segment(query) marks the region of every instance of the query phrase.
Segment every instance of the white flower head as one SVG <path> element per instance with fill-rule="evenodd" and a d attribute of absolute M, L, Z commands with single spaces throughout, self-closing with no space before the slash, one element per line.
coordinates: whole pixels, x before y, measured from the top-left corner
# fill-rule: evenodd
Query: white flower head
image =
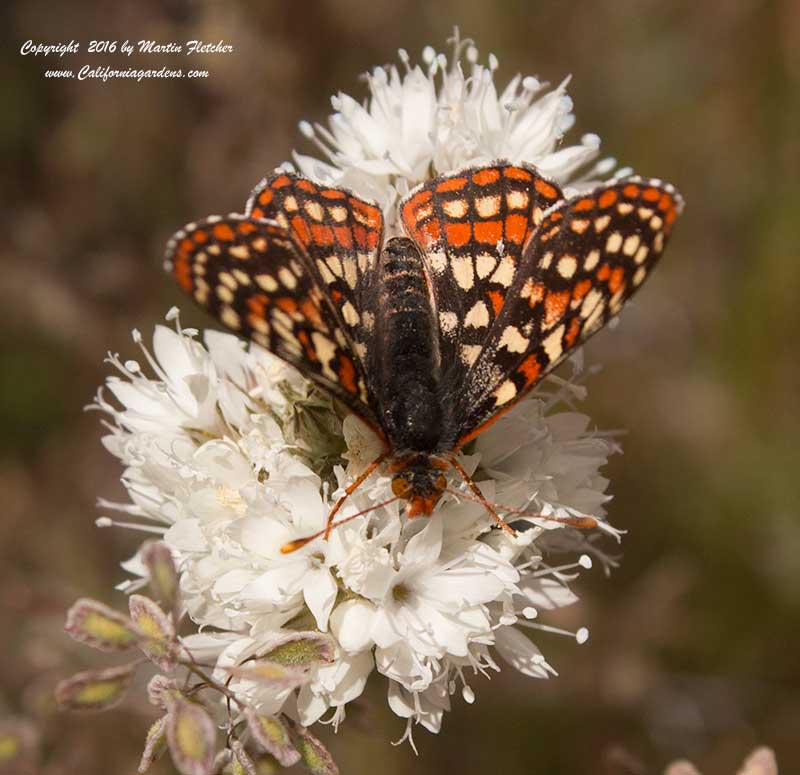
<path fill-rule="evenodd" d="M 398 233 L 397 204 L 416 184 L 468 165 L 487 163 L 498 159 L 534 164 L 540 173 L 560 184 L 568 195 L 589 187 L 616 168 L 614 158 L 598 160 L 600 140 L 596 134 L 583 134 L 578 144 L 560 146 L 563 137 L 575 122 L 572 99 L 566 93 L 569 77 L 554 88 L 532 76 L 515 75 L 502 89 L 494 83 L 499 60 L 491 53 L 486 64 L 480 64 L 478 50 L 470 40 L 461 40 L 455 30 L 450 57 L 427 46 L 422 55 L 422 64 L 412 64 L 407 51 L 400 49 L 401 66 L 377 67 L 365 75 L 370 97 L 363 103 L 341 92 L 332 98 L 333 112 L 326 125 L 301 122 L 300 129 L 323 152 L 324 160 L 295 152 L 293 158 L 301 173 L 330 185 L 344 186 L 382 206 L 388 236 Z"/>
<path fill-rule="evenodd" d="M 384 676 L 390 708 L 409 723 L 437 732 L 454 693 L 474 702 L 476 678 L 508 664 L 527 676 L 544 679 L 556 673 L 530 636 L 561 632 L 583 643 L 587 632 L 566 633 L 546 624 L 547 612 L 576 601 L 569 584 L 596 559 L 608 568 L 612 563 L 595 541 L 602 531 L 618 535 L 604 520 L 607 481 L 599 472 L 617 446 L 574 407 L 586 395 L 577 359 L 570 379 L 550 377 L 466 449 L 459 459 L 486 497 L 514 525 L 516 536 L 499 528 L 465 483 L 453 474 L 432 518 L 408 520 L 391 493 L 391 473 L 379 467 L 345 502 L 329 541 L 320 536 L 290 554 L 282 551 L 290 542 L 322 532 L 333 504 L 383 448 L 370 429 L 353 416 L 342 418 L 333 402 L 265 350 L 224 333 L 183 329 L 174 309 L 167 315 L 173 326 L 157 326 L 151 350 L 134 334 L 147 366 L 109 356 L 119 375 L 110 378 L 93 406 L 108 415 L 105 445 L 122 463 L 130 503 L 100 503 L 125 515 L 121 521 L 102 516 L 99 525 L 119 524 L 161 535 L 178 560 L 184 605 L 199 633 L 184 639 L 184 646 L 221 676 L 300 631 L 314 631 L 331 642 L 332 661 L 312 668 L 302 685 L 270 686 L 238 676 L 227 685 L 263 713 L 286 713 L 308 726 L 328 714 L 337 725 L 372 673 Z M 327 153 L 326 162 L 295 154 L 295 162 L 304 174 L 377 200 L 383 208 L 389 232 L 397 229 L 396 202 L 418 183 L 465 165 L 498 159 L 531 163 L 562 185 L 579 189 L 616 166 L 612 159 L 596 163 L 599 141 L 588 134 L 576 145 L 558 146 L 574 120 L 565 82 L 551 90 L 534 78 L 517 76 L 501 91 L 495 85 L 496 58 L 481 66 L 473 43 L 456 39 L 450 59 L 428 48 L 419 67 L 401 51 L 404 73 L 395 67 L 377 68 L 367 76 L 370 98 L 362 105 L 343 93 L 336 96 L 328 127 L 303 125 L 303 131 Z M 143 565 L 135 559 L 124 566 L 137 577 L 123 587 L 130 592 L 142 585 Z M 601 530 L 587 532 L 570 528 L 568 521 L 585 517 L 595 518 Z"/>

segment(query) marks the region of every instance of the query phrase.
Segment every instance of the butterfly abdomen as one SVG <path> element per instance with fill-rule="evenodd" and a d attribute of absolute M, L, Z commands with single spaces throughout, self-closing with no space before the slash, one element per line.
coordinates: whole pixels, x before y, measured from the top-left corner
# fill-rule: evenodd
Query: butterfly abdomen
<path fill-rule="evenodd" d="M 434 347 L 437 334 L 420 253 L 409 239 L 395 238 L 388 241 L 380 257 L 381 289 L 376 324 L 376 360 L 378 364 L 380 403 L 386 432 L 393 447 L 397 450 L 431 451 L 436 449 L 442 435 L 443 415 L 439 397 L 439 363 Z"/>

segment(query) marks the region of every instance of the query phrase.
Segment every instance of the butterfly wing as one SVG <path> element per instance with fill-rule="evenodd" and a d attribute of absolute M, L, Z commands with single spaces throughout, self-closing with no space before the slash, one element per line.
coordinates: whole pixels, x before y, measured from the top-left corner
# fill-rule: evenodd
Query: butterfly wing
<path fill-rule="evenodd" d="M 167 245 L 166 260 L 181 287 L 228 328 L 264 347 L 297 368 L 307 377 L 331 393 L 374 427 L 378 424 L 369 404 L 369 393 L 360 361 L 353 349 L 327 293 L 310 267 L 308 257 L 293 235 L 276 222 L 233 214 L 225 218 L 214 217 L 188 225 L 174 235 Z"/>
<path fill-rule="evenodd" d="M 682 208 L 682 200 L 672 185 L 629 177 L 560 203 L 547 212 L 527 246 L 514 282 L 459 395 L 456 416 L 463 419 L 456 446 L 462 446 L 513 405 L 578 346 L 604 326 L 643 283 L 659 259 L 674 222 Z"/>
<path fill-rule="evenodd" d="M 446 382 L 456 389 L 477 356 L 515 278 L 525 242 L 541 220 L 543 212 L 563 197 L 557 186 L 541 177 L 535 170 L 499 162 L 491 166 L 470 168 L 429 182 L 416 189 L 401 203 L 401 219 L 405 230 L 425 256 L 439 327 L 439 348 Z"/>
<path fill-rule="evenodd" d="M 346 190 L 320 186 L 309 180 L 291 173 L 280 172 L 261 183 L 252 193 L 245 212 L 251 219 L 272 219 L 288 231 L 307 257 L 308 269 L 321 289 L 330 300 L 342 328 L 360 360 L 365 360 L 375 321 L 375 307 L 378 296 L 375 268 L 383 239 L 383 218 L 380 208 L 359 198 Z"/>

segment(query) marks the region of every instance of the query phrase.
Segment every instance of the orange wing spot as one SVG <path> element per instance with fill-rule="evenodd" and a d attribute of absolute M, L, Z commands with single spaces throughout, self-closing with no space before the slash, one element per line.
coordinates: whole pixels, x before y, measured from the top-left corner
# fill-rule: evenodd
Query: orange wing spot
<path fill-rule="evenodd" d="M 661 195 L 658 204 L 658 209 L 662 211 L 667 211 L 672 204 L 672 198 L 666 193 Z"/>
<path fill-rule="evenodd" d="M 381 224 L 381 216 L 380 211 L 373 207 L 368 205 L 361 201 L 351 197 L 349 201 L 352 208 L 356 211 L 367 221 L 367 225 L 374 229 L 378 229 Z"/>
<path fill-rule="evenodd" d="M 575 203 L 573 207 L 573 211 L 584 211 L 589 210 L 594 208 L 595 204 L 595 200 L 588 198 L 584 198 Z"/>
<path fill-rule="evenodd" d="M 192 235 L 193 240 L 197 243 L 201 244 L 206 242 L 208 239 L 208 233 L 204 230 L 197 229 Z"/>
<path fill-rule="evenodd" d="M 564 314 L 570 299 L 570 291 L 555 292 L 550 290 L 545 299 L 545 324 L 549 326 L 559 320 Z"/>
<path fill-rule="evenodd" d="M 565 338 L 566 343 L 568 347 L 572 347 L 580 333 L 581 327 L 580 319 L 574 316 L 569 325 Z"/>
<path fill-rule="evenodd" d="M 526 170 L 516 167 L 511 166 L 504 168 L 503 173 L 504 177 L 511 179 L 520 180 L 530 182 L 532 178 L 531 173 Z M 553 191 L 555 196 L 555 190 L 550 187 Z M 539 182 L 537 179 L 537 189 Z"/>
<path fill-rule="evenodd" d="M 349 228 L 342 226 L 334 226 L 334 232 L 337 242 L 342 246 L 349 249 L 352 245 L 352 234 Z"/>
<path fill-rule="evenodd" d="M 620 266 L 614 269 L 611 273 L 608 285 L 612 294 L 616 292 L 624 284 L 625 270 Z"/>
<path fill-rule="evenodd" d="M 287 186 L 291 183 L 291 179 L 288 176 L 282 175 L 274 179 L 270 184 L 270 188 L 278 188 Z"/>
<path fill-rule="evenodd" d="M 446 180 L 436 186 L 436 190 L 441 193 L 460 190 L 466 185 L 467 181 L 465 177 L 459 177 Z"/>
<path fill-rule="evenodd" d="M 618 199 L 618 195 L 616 191 L 610 188 L 601 194 L 598 200 L 598 204 L 600 208 L 605 209 L 613 205 Z"/>
<path fill-rule="evenodd" d="M 423 224 L 417 231 L 419 241 L 424 245 L 428 245 L 429 246 L 438 242 L 441 237 L 441 227 L 439 219 L 433 219 Z"/>
<path fill-rule="evenodd" d="M 246 235 L 256 231 L 257 228 L 256 225 L 248 221 L 241 221 L 237 226 L 237 231 L 239 234 Z"/>
<path fill-rule="evenodd" d="M 526 388 L 533 384 L 538 377 L 541 371 L 541 366 L 535 354 L 528 356 L 521 364 L 517 372 L 524 375 Z"/>
<path fill-rule="evenodd" d="M 279 297 L 274 301 L 277 307 L 285 312 L 290 314 L 296 312 L 298 309 L 298 305 L 294 298 L 288 297 Z"/>
<path fill-rule="evenodd" d="M 643 192 L 642 197 L 645 201 L 654 202 L 658 200 L 661 196 L 661 192 L 656 188 L 650 187 Z"/>
<path fill-rule="evenodd" d="M 355 224 L 353 227 L 353 236 L 357 246 L 363 250 L 367 250 L 367 231 L 365 227 L 359 224 Z"/>
<path fill-rule="evenodd" d="M 356 374 L 354 365 L 352 360 L 347 356 L 340 354 L 339 357 L 340 366 L 339 364 L 338 374 L 340 382 L 349 393 L 358 393 L 358 388 L 355 379 Z"/>
<path fill-rule="evenodd" d="M 338 303 L 341 299 L 342 299 L 343 295 L 340 291 L 334 288 L 331 292 L 332 297 L 334 301 Z"/>
<path fill-rule="evenodd" d="M 548 219 L 548 225 L 557 222 L 563 218 L 563 213 L 558 211 L 554 211 L 556 212 L 551 213 Z"/>
<path fill-rule="evenodd" d="M 471 236 L 471 232 L 469 223 L 448 223 L 446 226 L 446 238 L 449 245 L 455 247 L 459 247 L 469 243 Z"/>
<path fill-rule="evenodd" d="M 235 239 L 234 233 L 228 224 L 220 223 L 214 226 L 212 230 L 215 238 L 222 241 L 231 241 Z"/>
<path fill-rule="evenodd" d="M 302 345 L 309 360 L 318 362 L 319 360 L 317 353 L 311 343 L 309 335 L 306 331 L 301 329 L 297 334 L 297 338 Z"/>
<path fill-rule="evenodd" d="M 486 293 L 492 305 L 493 311 L 495 318 L 499 314 L 504 302 L 504 295 L 499 291 L 493 290 Z"/>
<path fill-rule="evenodd" d="M 677 207 L 673 206 L 667 213 L 665 217 L 665 221 L 668 226 L 671 226 L 676 219 L 678 215 Z"/>
<path fill-rule="evenodd" d="M 534 184 L 537 191 L 543 196 L 548 199 L 558 199 L 558 192 L 556 188 L 550 184 L 540 179 L 537 179 Z"/>
<path fill-rule="evenodd" d="M 262 191 L 258 198 L 259 205 L 265 206 L 269 205 L 272 201 L 274 196 L 273 191 L 269 189 L 264 189 L 266 190 Z"/>
<path fill-rule="evenodd" d="M 596 273 L 596 276 L 599 281 L 607 281 L 611 274 L 611 270 L 609 264 L 605 263 L 600 266 Z"/>
<path fill-rule="evenodd" d="M 512 214 L 507 216 L 505 223 L 505 235 L 506 239 L 515 244 L 520 244 L 524 241 L 529 225 L 528 219 L 525 216 L 517 214 Z"/>
<path fill-rule="evenodd" d="M 331 199 L 344 199 L 347 195 L 343 191 L 335 189 L 327 189 L 320 192 L 322 196 Z"/>
<path fill-rule="evenodd" d="M 328 225 L 312 223 L 310 227 L 313 241 L 318 245 L 327 246 L 333 244 L 334 238 L 332 229 Z"/>
<path fill-rule="evenodd" d="M 623 189 L 623 195 L 630 199 L 637 197 L 640 193 L 640 189 L 637 185 L 633 184 L 627 184 Z"/>
<path fill-rule="evenodd" d="M 367 248 L 370 250 L 374 250 L 378 246 L 379 234 L 378 230 L 372 230 L 367 233 Z"/>
<path fill-rule="evenodd" d="M 255 294 L 247 299 L 247 306 L 253 316 L 263 319 L 264 315 L 264 311 L 269 302 L 268 297 L 263 294 Z"/>
<path fill-rule="evenodd" d="M 314 302 L 310 299 L 306 298 L 300 304 L 300 311 L 304 317 L 312 322 L 317 326 L 322 326 L 322 320 L 318 308 Z"/>
<path fill-rule="evenodd" d="M 499 170 L 495 168 L 485 168 L 475 173 L 472 177 L 473 182 L 481 186 L 490 184 L 497 181 L 500 176 Z"/>
<path fill-rule="evenodd" d="M 181 255 L 176 260 L 174 268 L 174 276 L 181 287 L 187 292 L 191 292 L 193 288 L 193 283 L 191 275 L 190 263 L 187 255 Z"/>
<path fill-rule="evenodd" d="M 258 207 L 254 207 L 250 213 L 250 217 L 253 218 L 259 219 L 264 217 L 264 213 L 262 209 Z"/>
<path fill-rule="evenodd" d="M 303 244 L 308 244 L 312 238 L 306 221 L 301 216 L 297 215 L 292 218 L 291 224 L 294 230 Z"/>
<path fill-rule="evenodd" d="M 592 284 L 591 280 L 585 279 L 578 282 L 573 289 L 573 293 L 572 294 L 573 300 L 579 300 L 583 298 L 588 293 L 591 288 Z"/>
<path fill-rule="evenodd" d="M 498 220 L 492 221 L 477 221 L 474 225 L 474 236 L 476 241 L 491 244 L 496 244 L 503 236 L 503 226 L 502 222 Z M 469 230 L 467 226 L 467 237 L 465 241 L 469 240 Z M 450 226 L 448 226 L 448 238 L 450 231 Z"/>
<path fill-rule="evenodd" d="M 186 258 L 190 252 L 194 250 L 194 245 L 190 238 L 184 238 L 179 245 L 179 250 Z"/>
<path fill-rule="evenodd" d="M 318 191 L 317 187 L 312 183 L 305 179 L 299 179 L 297 182 L 297 188 L 307 192 L 316 194 Z"/>

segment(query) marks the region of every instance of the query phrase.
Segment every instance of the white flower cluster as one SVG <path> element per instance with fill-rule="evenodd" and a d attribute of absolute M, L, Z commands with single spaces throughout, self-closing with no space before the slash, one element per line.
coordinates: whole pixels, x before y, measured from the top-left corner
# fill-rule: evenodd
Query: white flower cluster
<path fill-rule="evenodd" d="M 405 73 L 396 66 L 377 67 L 365 76 L 371 97 L 363 104 L 343 92 L 332 97 L 333 112 L 326 125 L 301 122 L 300 131 L 322 151 L 327 161 L 296 153 L 293 160 L 302 173 L 327 184 L 346 187 L 382 205 L 389 237 L 399 232 L 397 202 L 419 183 L 467 165 L 486 163 L 499 159 L 534 164 L 541 173 L 561 185 L 567 195 L 592 187 L 618 166 L 613 158 L 598 160 L 600 139 L 596 134 L 585 134 L 578 145 L 558 147 L 563 136 L 575 123 L 572 101 L 566 92 L 569 77 L 553 89 L 533 76 L 515 75 L 501 91 L 493 81 L 499 63 L 494 55 L 489 55 L 488 65 L 480 65 L 478 49 L 468 40 L 461 41 L 455 31 L 451 59 L 429 46 L 423 52 L 424 67 L 412 65 L 405 50 L 399 52 Z M 619 177 L 631 172 L 621 168 L 614 173 Z"/>
<path fill-rule="evenodd" d="M 381 452 L 379 441 L 354 416 L 344 416 L 295 372 L 253 344 L 248 348 L 233 336 L 207 330 L 202 340 L 176 323 L 175 329 L 159 325 L 153 339 L 153 355 L 141 346 L 154 376 L 146 376 L 139 362 L 110 359 L 122 375 L 110 379 L 95 405 L 110 416 L 105 446 L 123 462 L 130 504 L 100 503 L 134 518 L 120 523 L 161 535 L 178 559 L 187 613 L 201 631 L 183 640 L 198 660 L 215 662 L 221 681 L 231 679 L 226 669 L 262 654 L 299 631 L 329 632 L 335 645 L 334 662 L 314 668 L 309 683 L 279 688 L 234 677 L 227 686 L 265 713 L 285 712 L 307 726 L 324 717 L 337 725 L 374 670 L 387 679 L 389 706 L 401 717 L 436 732 L 456 690 L 472 703 L 470 676 L 500 669 L 496 655 L 526 675 L 544 679 L 555 672 L 528 635 L 533 631 L 562 632 L 539 621 L 541 613 L 576 601 L 567 584 L 596 557 L 609 564 L 594 542 L 602 532 L 616 533 L 603 519 L 607 480 L 598 473 L 616 447 L 608 438 L 591 430 L 587 417 L 571 409 L 585 389 L 555 376 L 477 439 L 460 462 L 517 530 L 516 538 L 499 529 L 466 487 L 454 479 L 431 519 L 407 520 L 391 492 L 389 475 L 379 469 L 348 500 L 339 517 L 363 514 L 291 554 L 282 554 L 281 546 L 322 530 L 331 507 L 346 485 Z M 340 93 L 327 127 L 300 126 L 326 153 L 329 163 L 297 154 L 294 161 L 303 173 L 381 203 L 390 235 L 397 230 L 396 202 L 417 183 L 464 165 L 501 158 L 532 163 L 560 184 L 579 188 L 614 169 L 614 160 L 596 162 L 599 138 L 587 134 L 579 145 L 556 148 L 573 119 L 565 82 L 550 92 L 536 78 L 516 76 L 499 95 L 494 85 L 495 57 L 481 67 L 475 47 L 456 38 L 452 62 L 428 48 L 423 55 L 427 68 L 412 67 L 403 51 L 404 76 L 394 67 L 375 69 L 367 78 L 371 95 L 364 105 Z M 533 515 L 598 518 L 601 530 L 588 533 Z M 568 562 L 554 565 L 547 554 L 570 554 Z M 584 628 L 572 634 L 580 643 L 588 636 Z M 141 574 L 136 557 L 125 567 Z"/>
<path fill-rule="evenodd" d="M 314 392 L 295 371 L 253 344 L 248 348 L 233 335 L 207 331 L 202 346 L 193 330 L 181 329 L 173 310 L 176 327 L 157 326 L 151 353 L 134 334 L 154 376 L 146 376 L 140 362 L 109 358 L 120 374 L 106 381 L 114 402 L 101 390 L 94 405 L 110 417 L 105 446 L 123 462 L 130 504 L 100 503 L 136 519 L 120 522 L 103 516 L 99 524 L 122 524 L 161 534 L 179 562 L 184 599 L 191 620 L 204 631 L 183 640 L 199 661 L 214 660 L 220 671 L 266 651 L 299 629 L 329 632 L 336 642 L 335 662 L 316 668 L 311 681 L 298 690 L 235 679 L 229 686 L 265 713 L 287 712 L 307 727 L 333 708 L 332 722 L 344 719 L 346 704 L 360 695 L 371 671 L 388 678 L 388 701 L 394 713 L 436 732 L 458 686 L 468 703 L 475 697 L 467 677 L 499 668 L 494 652 L 524 674 L 542 679 L 555 672 L 528 636 L 530 630 L 559 631 L 537 621 L 541 613 L 576 601 L 567 584 L 579 569 L 592 567 L 591 555 L 606 560 L 586 533 L 534 516 L 512 516 L 517 538 L 499 529 L 466 489 L 461 496 L 447 494 L 431 519 L 406 520 L 392 497 L 388 474 L 374 475 L 348 499 L 341 516 L 367 512 L 291 554 L 281 554 L 283 544 L 323 529 L 331 504 L 381 448 L 376 436 L 351 414 L 341 421 L 332 404 Z M 508 509 L 555 516 L 602 516 L 607 482 L 598 472 L 616 446 L 588 428 L 588 417 L 570 410 L 552 413 L 553 406 L 582 397 L 583 387 L 555 380 L 479 437 L 462 461 L 489 500 Z M 545 559 L 546 550 L 572 553 L 573 560 L 556 568 Z M 349 466 L 328 465 L 337 446 Z M 125 566 L 134 573 L 143 571 L 136 558 Z M 581 642 L 588 636 L 583 628 L 573 635 Z"/>

